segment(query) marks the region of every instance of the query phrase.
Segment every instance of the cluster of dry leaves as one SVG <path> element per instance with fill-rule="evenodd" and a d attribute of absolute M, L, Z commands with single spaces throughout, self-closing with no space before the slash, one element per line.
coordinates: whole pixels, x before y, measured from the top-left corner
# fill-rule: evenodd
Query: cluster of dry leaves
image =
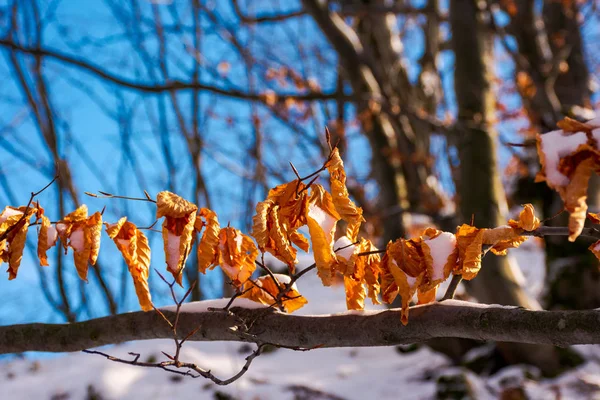
<path fill-rule="evenodd" d="M 569 118 L 566 118 L 557 125 L 562 129 L 537 136 L 538 153 L 542 167 L 535 180 L 539 182 L 545 181 L 549 187 L 557 191 L 564 202 L 565 208 L 570 213 L 569 226 L 569 240 L 573 241 L 581 234 L 585 221 L 588 207 L 586 202 L 587 198 L 588 183 L 592 173 L 600 172 L 600 152 L 599 148 L 600 132 L 600 118 L 583 123 Z"/>
<path fill-rule="evenodd" d="M 290 313 L 307 303 L 293 285 L 282 298 L 281 292 L 290 282 L 289 276 L 271 274 L 253 280 L 259 255 L 268 252 L 287 265 L 291 275 L 295 272 L 298 250 L 308 252 L 312 246 L 318 276 L 326 287 L 343 278 L 348 309 L 361 310 L 368 296 L 374 304 L 392 303 L 399 294 L 402 301 L 402 321 L 407 324 L 409 303 L 416 293 L 420 304 L 434 302 L 438 286 L 452 274 L 470 280 L 479 272 L 483 255 L 490 250 L 497 255 L 505 255 L 507 249 L 517 247 L 527 239 L 523 232 L 536 230 L 540 224 L 530 204 L 525 205 L 517 220 L 509 220 L 508 225 L 490 229 L 482 229 L 464 224 L 453 233 L 428 228 L 417 237 L 389 242 L 385 250 L 379 251 L 370 240 L 359 236 L 363 211 L 349 198 L 344 165 L 335 147 L 323 167 L 330 174 L 330 191 L 313 181 L 303 183 L 315 174 L 280 185 L 270 190 L 266 199 L 257 205 L 251 237 L 230 226 L 221 228 L 216 214 L 208 208 L 201 208 L 171 192 L 161 192 L 156 197 L 156 220 L 163 218 L 162 231 L 167 268 L 177 283 L 182 284 L 182 272 L 189 254 L 196 242 L 198 269 L 202 273 L 219 266 L 229 278 L 241 296 L 269 305 L 277 304 Z M 8 262 L 9 279 L 15 279 L 21 261 L 28 227 L 33 216 L 38 227 L 38 254 L 41 266 L 48 265 L 46 253 L 60 239 L 65 251 L 72 249 L 78 274 L 85 281 L 89 264 L 94 264 L 98 256 L 103 222 L 101 213 L 97 212 L 89 216 L 85 204 L 56 223 L 51 223 L 39 205 L 18 208 L 6 207 L 0 216 L 0 263 Z M 600 132 L 597 126 L 566 120 L 561 123 L 561 130 L 538 137 L 538 146 L 542 167 L 539 177 L 560 193 L 570 214 L 570 240 L 574 240 L 581 232 L 587 209 L 586 196 L 587 182 L 592 172 L 600 166 L 596 138 Z M 124 257 L 132 276 L 142 310 L 153 310 L 148 283 L 151 252 L 146 235 L 124 216 L 114 224 L 104 223 L 106 231 Z M 600 240 L 591 249 L 600 256 Z"/>

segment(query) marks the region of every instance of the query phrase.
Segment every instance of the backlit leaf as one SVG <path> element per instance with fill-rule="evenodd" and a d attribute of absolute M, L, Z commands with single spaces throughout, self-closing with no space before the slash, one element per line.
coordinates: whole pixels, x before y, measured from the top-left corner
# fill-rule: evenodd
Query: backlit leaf
<path fill-rule="evenodd" d="M 458 251 L 458 263 L 453 273 L 458 275 L 462 275 L 463 279 L 470 280 L 476 276 L 481 267 L 483 236 L 485 229 L 480 229 L 464 224 L 458 228 L 456 236 Z"/>
<path fill-rule="evenodd" d="M 56 244 L 58 238 L 58 234 L 55 226 L 51 225 L 50 221 L 45 215 L 41 215 L 41 224 L 39 229 L 38 238 L 37 254 L 40 262 L 40 266 L 49 266 L 46 252 Z"/>
<path fill-rule="evenodd" d="M 112 239 L 123 256 L 133 280 L 139 303 L 143 311 L 149 311 L 153 309 L 148 283 L 149 270 L 151 258 L 151 251 L 146 236 L 132 223 L 128 221 L 126 217 L 122 217 L 116 224 L 106 224 L 106 231 L 110 238 Z"/>
<path fill-rule="evenodd" d="M 188 256 L 191 250 L 196 216 L 197 206 L 175 194 L 167 191 L 164 191 L 157 194 L 157 209 L 156 218 L 165 217 L 162 227 L 163 240 L 167 266 L 167 270 L 172 274 L 179 285 L 182 285 L 182 271 Z"/>
<path fill-rule="evenodd" d="M 249 279 L 256 268 L 255 262 L 258 255 L 258 251 L 252 239 L 248 236 L 243 234 L 238 230 L 231 227 L 227 227 L 220 230 L 218 248 L 219 264 L 221 268 L 230 279 L 235 287 L 240 287 Z"/>
<path fill-rule="evenodd" d="M 216 213 L 207 208 L 201 208 L 196 218 L 195 225 L 196 232 L 200 232 L 203 228 L 202 236 L 197 247 L 198 269 L 200 272 L 205 273 L 208 267 L 217 263 L 217 250 L 219 242 L 220 225 Z"/>
<path fill-rule="evenodd" d="M 262 276 L 252 282 L 248 281 L 244 286 L 245 290 L 244 294 L 240 297 L 250 299 L 268 306 L 274 305 L 280 290 L 284 288 L 291 280 L 290 276 L 279 274 L 273 274 L 277 282 L 276 282 L 269 276 Z M 307 304 L 307 300 L 299 293 L 295 282 L 288 292 L 282 298 L 282 304 L 285 312 L 291 313 Z"/>

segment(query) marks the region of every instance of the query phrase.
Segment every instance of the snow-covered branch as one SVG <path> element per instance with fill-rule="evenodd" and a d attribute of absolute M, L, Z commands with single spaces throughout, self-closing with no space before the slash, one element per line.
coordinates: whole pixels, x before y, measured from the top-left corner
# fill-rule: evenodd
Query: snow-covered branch
<path fill-rule="evenodd" d="M 200 341 L 235 341 L 267 343 L 290 348 L 341 347 L 356 346 L 386 346 L 421 342 L 438 337 L 457 337 L 483 340 L 546 344 L 565 346 L 575 344 L 600 344 L 600 310 L 574 311 L 535 311 L 514 307 L 478 304 L 453 300 L 413 307 L 409 324 L 403 327 L 400 318 L 400 310 L 350 312 L 328 315 L 300 316 L 281 313 L 240 298 L 229 312 L 209 311 L 207 307 L 214 306 L 214 302 L 188 303 L 180 312 L 178 326 L 180 332 L 196 332 L 187 340 Z M 75 351 L 132 340 L 143 340 L 172 337 L 172 331 L 159 314 L 152 312 L 134 312 L 69 324 L 47 324 L 35 323 L 0 327 L 0 354 L 28 351 L 60 352 Z M 164 316 L 174 317 L 173 310 L 163 309 Z"/>

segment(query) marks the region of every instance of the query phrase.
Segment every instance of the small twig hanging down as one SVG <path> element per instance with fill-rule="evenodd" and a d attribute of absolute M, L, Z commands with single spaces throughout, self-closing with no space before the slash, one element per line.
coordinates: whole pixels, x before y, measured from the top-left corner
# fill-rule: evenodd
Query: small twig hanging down
<path fill-rule="evenodd" d="M 140 354 L 136 353 L 128 353 L 135 358 L 132 360 L 125 360 L 99 351 L 91 350 L 81 350 L 85 353 L 101 355 L 111 361 L 135 366 L 153 368 L 159 368 L 172 373 L 195 378 L 203 377 L 210 380 L 218 385 L 225 386 L 235 381 L 243 376 L 248 370 L 254 359 L 260 355 L 267 344 L 260 344 L 250 355 L 246 357 L 246 362 L 239 372 L 227 379 L 223 380 L 217 377 L 208 370 L 203 369 L 193 363 L 180 362 L 174 359 L 167 361 L 152 363 L 139 361 Z M 188 369 L 188 371 L 180 371 L 179 368 Z M 169 355 L 165 354 L 169 359 Z"/>
<path fill-rule="evenodd" d="M 170 282 L 158 271 L 156 271 L 159 276 L 169 287 L 172 298 L 176 305 L 175 316 L 173 322 L 161 311 L 155 307 L 155 310 L 168 325 L 172 333 L 172 337 L 175 343 L 175 353 L 172 355 L 162 351 L 162 354 L 169 360 L 154 363 L 148 362 L 139 362 L 140 354 L 136 353 L 128 353 L 135 358 L 132 360 L 127 360 L 109 355 L 100 351 L 90 350 L 81 350 L 86 353 L 100 355 L 112 361 L 137 366 L 151 368 L 159 368 L 172 373 L 194 378 L 203 377 L 212 381 L 218 385 L 227 385 L 235 381 L 245 374 L 249 368 L 253 360 L 260 355 L 263 349 L 268 344 L 264 343 L 257 344 L 257 349 L 246 358 L 246 362 L 239 372 L 227 379 L 221 379 L 212 374 L 210 370 L 205 370 L 194 363 L 184 362 L 180 361 L 181 350 L 185 342 L 196 334 L 201 329 L 200 325 L 190 330 L 181 340 L 178 332 L 178 328 L 182 306 L 191 293 L 197 282 L 193 282 L 182 298 L 178 300 L 174 289 L 176 281 Z M 244 292 L 238 292 L 231 299 L 223 310 L 228 311 L 235 298 L 239 297 Z M 187 371 L 182 371 L 179 369 L 187 369 Z"/>

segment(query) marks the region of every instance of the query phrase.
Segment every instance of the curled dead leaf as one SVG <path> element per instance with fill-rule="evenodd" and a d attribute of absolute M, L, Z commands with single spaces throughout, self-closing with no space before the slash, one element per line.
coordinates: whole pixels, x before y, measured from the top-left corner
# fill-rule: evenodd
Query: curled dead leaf
<path fill-rule="evenodd" d="M 165 217 L 162 227 L 162 232 L 167 266 L 167 270 L 172 274 L 179 285 L 182 285 L 182 271 L 188 256 L 191 250 L 196 216 L 197 206 L 190 202 L 171 192 L 164 191 L 157 194 L 157 209 L 156 218 Z"/>
<path fill-rule="evenodd" d="M 534 208 L 532 204 L 524 204 L 524 209 L 520 212 L 518 221 L 513 220 L 509 220 L 508 225 L 513 228 L 517 229 L 521 229 L 525 231 L 532 231 L 536 229 L 540 226 L 540 220 L 535 216 L 535 212 Z"/>
<path fill-rule="evenodd" d="M 117 223 L 111 224 L 105 224 L 108 236 L 112 239 L 123 256 L 133 280 L 139 303 L 143 311 L 149 311 L 153 309 L 148 282 L 149 270 L 151 258 L 151 251 L 149 246 L 147 237 L 132 223 L 128 221 L 126 217 L 122 217 Z"/>
<path fill-rule="evenodd" d="M 256 268 L 255 262 L 258 255 L 258 251 L 252 239 L 248 236 L 243 234 L 238 230 L 231 227 L 221 228 L 219 233 L 218 256 L 220 266 L 224 273 L 231 279 L 232 283 L 235 287 L 240 287 L 249 279 Z"/>
<path fill-rule="evenodd" d="M 337 218 L 315 203 L 309 205 L 307 212 L 307 219 L 311 243 L 313 251 L 318 274 L 324 286 L 329 286 L 333 283 L 334 268 L 336 260 L 336 256 L 333 250 L 334 238 L 337 222 Z"/>
<path fill-rule="evenodd" d="M 270 253 L 286 264 L 293 274 L 295 267 L 297 250 L 293 247 L 293 243 L 307 252 L 308 242 L 305 237 L 296 231 L 300 227 L 306 225 L 306 211 L 309 203 L 308 188 L 298 180 L 294 180 L 271 189 L 266 200 L 259 203 L 256 208 L 256 213 L 253 217 L 253 224 L 252 235 L 257 241 L 260 251 Z"/>
<path fill-rule="evenodd" d="M 402 303 L 401 320 L 404 325 L 408 324 L 409 305 L 417 289 L 421 285 L 426 272 L 426 266 L 423 260 L 423 256 L 420 249 L 421 239 L 413 239 L 409 240 L 399 239 L 394 242 L 389 244 L 386 249 L 386 257 L 384 257 L 386 263 L 385 270 L 389 272 L 393 278 L 398 291 L 401 297 Z"/>
<path fill-rule="evenodd" d="M 335 147 L 326 166 L 330 174 L 331 191 L 333 202 L 336 210 L 344 221 L 348 221 L 348 228 L 346 234 L 352 241 L 356 241 L 361 223 L 364 221 L 362 208 L 358 207 L 349 197 L 349 193 L 346 184 L 346 175 L 343 162 L 339 154 L 339 150 Z"/>
<path fill-rule="evenodd" d="M 290 276 L 279 274 L 273 274 L 277 282 L 275 282 L 271 276 L 262 276 L 253 281 L 248 281 L 245 286 L 250 285 L 249 289 L 246 289 L 241 297 L 250 299 L 265 305 L 270 306 L 274 305 L 278 295 L 286 286 L 291 280 Z M 285 312 L 291 313 L 307 304 L 307 300 L 299 293 L 295 282 L 288 292 L 282 298 L 281 303 Z"/>
<path fill-rule="evenodd" d="M 600 224 L 600 214 L 594 213 L 589 213 L 588 211 L 587 216 L 588 220 L 589 220 L 594 224 Z"/>
<path fill-rule="evenodd" d="M 542 167 L 535 181 L 546 181 L 548 185 L 559 193 L 565 204 L 565 209 L 570 213 L 569 222 L 569 241 L 574 241 L 581 233 L 585 220 L 587 208 L 587 191 L 588 183 L 592 173 L 600 171 L 600 152 L 598 148 L 598 140 L 600 136 L 600 129 L 597 120 L 590 121 L 583 123 L 567 118 L 558 124 L 561 129 L 537 136 L 537 145 L 538 153 Z"/>
<path fill-rule="evenodd" d="M 462 275 L 463 279 L 470 280 L 474 278 L 481 268 L 483 236 L 486 229 L 479 229 L 469 225 L 464 224 L 457 229 L 456 237 L 458 252 L 458 263 L 453 273 L 457 275 Z"/>
<path fill-rule="evenodd" d="M 346 296 L 346 305 L 348 310 L 364 310 L 364 303 L 366 295 L 366 291 L 364 286 L 361 280 L 355 278 L 351 275 L 347 276 L 344 276 L 344 284 Z"/>
<path fill-rule="evenodd" d="M 196 232 L 201 232 L 203 228 L 204 230 L 197 248 L 198 270 L 203 273 L 206 273 L 206 269 L 210 266 L 218 263 L 217 255 L 219 240 L 220 225 L 216 213 L 207 208 L 201 208 L 195 220 L 195 228 Z"/>
<path fill-rule="evenodd" d="M 521 231 L 520 229 L 515 229 L 509 226 L 503 226 L 491 229 L 485 229 L 483 232 L 482 244 L 491 246 L 490 249 L 494 254 L 502 256 L 507 254 L 507 249 L 519 247 L 523 242 L 527 240 L 527 237 L 519 235 Z"/>
<path fill-rule="evenodd" d="M 58 234 L 55 226 L 52 226 L 49 219 L 45 215 L 41 215 L 41 224 L 39 229 L 38 238 L 37 254 L 40 262 L 40 266 L 48 266 L 47 251 L 54 246 L 55 246 L 58 239 Z"/>
<path fill-rule="evenodd" d="M 74 261 L 79 277 L 83 280 L 87 281 L 87 276 L 89 264 L 95 265 L 99 253 L 101 232 L 102 228 L 102 216 L 100 212 L 96 212 L 84 221 L 71 224 L 71 231 L 68 244 L 74 251 Z"/>
<path fill-rule="evenodd" d="M 356 261 L 355 273 L 362 274 L 362 278 L 368 289 L 368 296 L 374 305 L 381 304 L 378 298 L 381 287 L 379 282 L 379 278 L 381 273 L 381 256 L 378 254 L 366 254 L 358 257 Z M 374 252 L 378 250 L 371 242 L 372 241 L 362 238 L 359 247 L 359 253 L 363 253 Z"/>
<path fill-rule="evenodd" d="M 0 215 L 0 234 L 3 238 L 0 242 L 0 264 L 3 262 L 8 262 L 8 267 L 9 281 L 16 278 L 21 262 L 24 248 L 26 243 L 26 237 L 30 222 L 31 217 L 36 214 L 37 210 L 36 208 L 22 206 L 18 208 L 6 207 Z"/>

